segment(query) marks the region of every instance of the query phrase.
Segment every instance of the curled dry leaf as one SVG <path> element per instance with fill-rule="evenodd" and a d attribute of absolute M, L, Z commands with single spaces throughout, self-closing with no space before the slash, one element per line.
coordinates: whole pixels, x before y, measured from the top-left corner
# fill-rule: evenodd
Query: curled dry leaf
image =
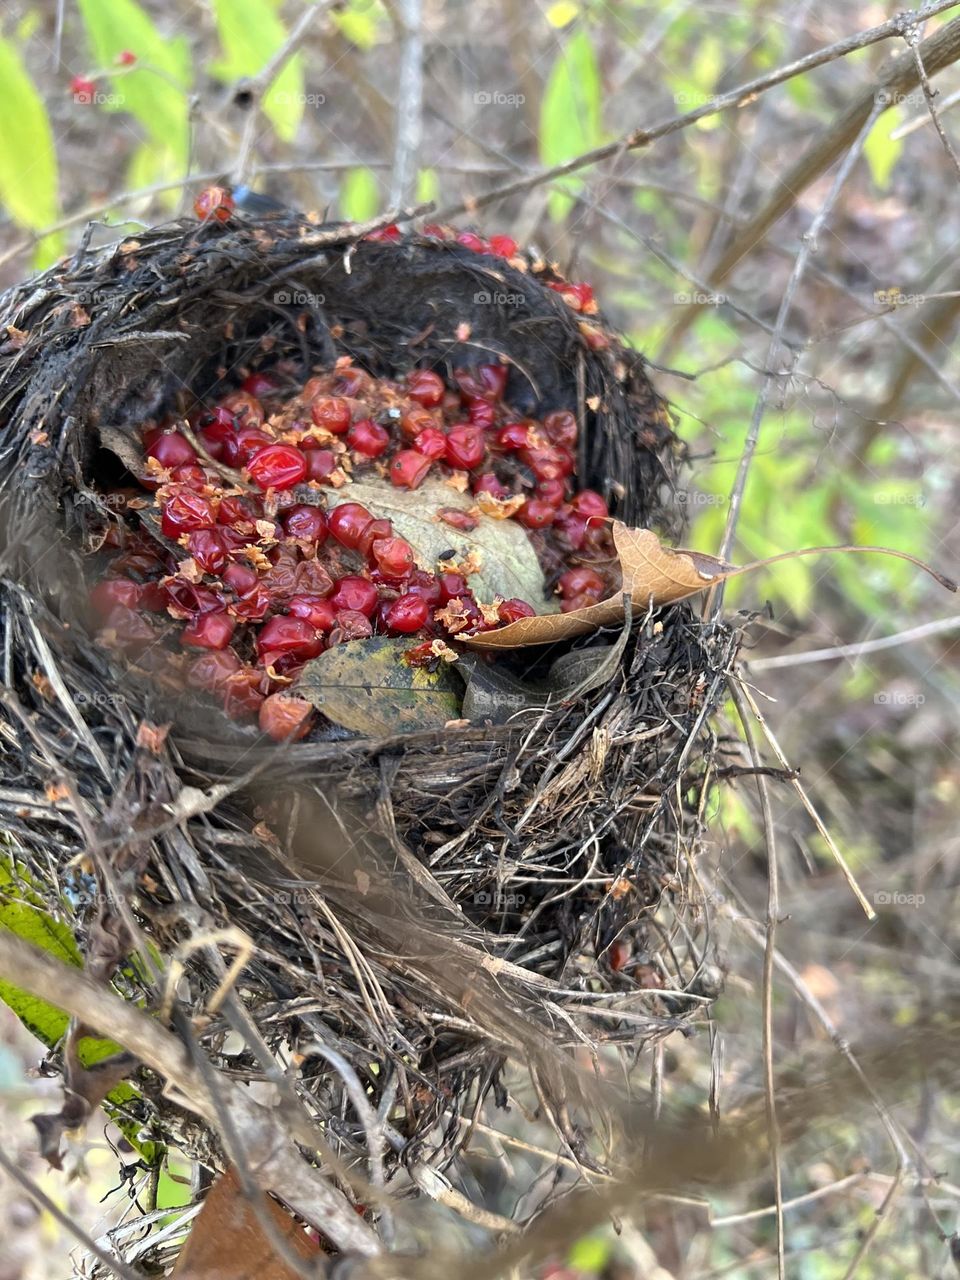
<path fill-rule="evenodd" d="M 906 560 L 927 572 L 948 590 L 957 591 L 957 584 L 910 554 L 880 547 L 845 545 L 797 549 L 742 566 L 736 566 L 706 553 L 663 546 L 652 530 L 632 528 L 614 521 L 613 535 L 622 570 L 622 586 L 617 594 L 597 604 L 564 614 L 542 615 L 521 619 L 503 628 L 463 639 L 463 643 L 475 649 L 511 648 L 552 643 L 591 633 L 597 628 L 622 623 L 624 616 L 624 596 L 628 596 L 638 608 L 668 604 L 691 597 L 717 583 L 788 559 L 827 552 L 848 553 L 858 552 L 883 554 Z"/>

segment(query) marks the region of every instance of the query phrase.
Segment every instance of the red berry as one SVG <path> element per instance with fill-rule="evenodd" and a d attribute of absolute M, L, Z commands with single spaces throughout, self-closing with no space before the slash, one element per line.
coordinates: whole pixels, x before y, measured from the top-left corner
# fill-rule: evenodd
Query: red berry
<path fill-rule="evenodd" d="M 415 441 L 416 450 L 431 460 L 437 460 L 444 457 L 447 447 L 447 438 L 443 431 L 436 427 L 429 427 L 420 432 Z"/>
<path fill-rule="evenodd" d="M 467 424 L 458 424 L 451 428 L 446 438 L 446 457 L 449 464 L 453 467 L 469 471 L 481 464 L 485 456 L 486 446 L 483 430 L 479 427 Z"/>
<path fill-rule="evenodd" d="M 372 382 L 370 375 L 360 369 L 353 367 L 346 367 L 338 369 L 333 388 L 336 395 L 352 398 L 359 398 L 367 391 Z"/>
<path fill-rule="evenodd" d="M 361 536 L 373 518 L 366 508 L 357 503 L 348 502 L 337 505 L 328 516 L 329 533 L 342 545 L 350 549 L 356 549 Z"/>
<path fill-rule="evenodd" d="M 467 417 L 472 425 L 486 429 L 491 429 L 495 425 L 497 412 L 496 407 L 491 401 L 478 397 L 467 396 L 463 398 L 463 404 L 467 411 Z"/>
<path fill-rule="evenodd" d="M 413 549 L 406 540 L 396 537 L 387 537 L 374 542 L 372 548 L 372 556 L 381 572 L 387 577 L 396 579 L 405 578 L 413 571 L 415 564 Z"/>
<path fill-rule="evenodd" d="M 517 514 L 516 519 L 526 527 L 532 529 L 538 529 L 546 527 L 553 523 L 557 515 L 557 508 L 551 504 L 536 498 L 527 501 Z"/>
<path fill-rule="evenodd" d="M 186 673 L 187 684 L 193 688 L 198 688 L 213 692 L 221 688 L 229 676 L 241 669 L 242 664 L 232 649 L 210 651 L 196 658 L 189 666 Z"/>
<path fill-rule="evenodd" d="M 350 426 L 351 416 L 351 409 L 349 403 L 343 398 L 326 395 L 319 395 L 313 399 L 310 405 L 310 413 L 313 423 L 317 426 L 325 429 L 333 434 L 340 435 L 345 434 Z"/>
<path fill-rule="evenodd" d="M 417 369 L 407 375 L 407 393 L 410 398 L 416 401 L 425 408 L 431 408 L 441 403 L 444 395 L 445 388 L 443 380 L 434 372 L 424 369 Z"/>
<path fill-rule="evenodd" d="M 231 460 L 236 454 L 236 424 L 232 416 L 225 410 L 217 410 L 218 417 L 213 421 L 201 427 L 198 432 L 199 438 L 204 448 L 211 457 L 218 461 L 225 461 L 229 465 L 234 465 Z"/>
<path fill-rule="evenodd" d="M 273 443 L 272 438 L 256 427 L 242 427 L 232 440 L 225 440 L 223 447 L 222 461 L 229 466 L 236 467 L 246 466 L 256 454 Z"/>
<path fill-rule="evenodd" d="M 596 595 L 598 599 L 606 589 L 606 583 L 602 576 L 595 570 L 587 566 L 580 566 L 568 570 L 559 577 L 558 584 L 561 593 L 568 598 L 579 595 L 585 592 Z"/>
<path fill-rule="evenodd" d="M 289 537 L 322 544 L 327 536 L 327 519 L 325 511 L 320 507 L 304 504 L 297 504 L 285 510 L 281 517 L 284 530 Z"/>
<path fill-rule="evenodd" d="M 375 519 L 365 528 L 358 541 L 356 550 L 366 559 L 371 560 L 373 544 L 379 540 L 391 538 L 393 534 L 392 522 L 388 519 Z"/>
<path fill-rule="evenodd" d="M 390 478 L 393 485 L 414 490 L 422 483 L 430 469 L 432 463 L 430 458 L 425 456 L 416 450 L 411 449 L 399 451 L 392 460 L 390 466 Z"/>
<path fill-rule="evenodd" d="M 373 633 L 373 626 L 369 618 L 364 614 L 355 610 L 345 609 L 338 612 L 336 625 L 330 633 L 329 642 L 331 646 L 353 640 L 371 637 Z"/>
<path fill-rule="evenodd" d="M 451 233 L 449 228 L 441 224 L 434 224 L 424 224 L 422 234 L 426 237 L 444 240 L 448 239 Z"/>
<path fill-rule="evenodd" d="M 258 715 L 260 730 L 278 741 L 295 741 L 305 736 L 311 728 L 312 710 L 310 704 L 300 698 L 281 692 L 269 694 L 260 706 Z"/>
<path fill-rule="evenodd" d="M 404 412 L 400 420 L 401 431 L 409 440 L 415 440 L 425 429 L 433 429 L 438 425 L 436 417 L 427 410 L 419 406 L 414 406 Z"/>
<path fill-rule="evenodd" d="M 438 606 L 442 603 L 440 584 L 435 576 L 422 570 L 414 569 L 406 588 L 406 594 L 421 596 L 431 607 Z"/>
<path fill-rule="evenodd" d="M 587 529 L 587 521 L 571 512 L 558 516 L 554 526 L 555 532 L 566 545 L 573 551 L 579 551 L 583 546 L 586 539 Z"/>
<path fill-rule="evenodd" d="M 573 473 L 574 461 L 568 450 L 554 445 L 527 446 L 519 451 L 520 460 L 531 469 L 538 480 L 548 480 L 563 479 Z"/>
<path fill-rule="evenodd" d="M 378 457 L 386 451 L 390 441 L 389 432 L 382 426 L 370 419 L 361 419 L 352 425 L 347 434 L 347 441 L 351 448 L 366 457 L 373 458 Z"/>
<path fill-rule="evenodd" d="M 336 618 L 336 608 L 330 600 L 315 595 L 299 594 L 291 597 L 287 604 L 287 609 L 290 615 L 301 618 L 306 621 L 318 631 L 330 631 L 335 624 Z"/>
<path fill-rule="evenodd" d="M 70 80 L 70 91 L 74 99 L 78 104 L 85 105 L 93 104 L 97 90 L 96 82 L 88 77 L 77 75 Z"/>
<path fill-rule="evenodd" d="M 271 488 L 282 490 L 291 488 L 306 479 L 307 465 L 306 458 L 302 451 L 290 445 L 276 444 L 265 447 L 256 454 L 247 465 L 247 471 L 255 484 L 263 490 Z"/>
<path fill-rule="evenodd" d="M 227 564 L 227 552 L 224 539 L 221 533 L 214 529 L 202 529 L 189 534 L 187 548 L 190 554 L 204 572 L 210 574 L 220 574 Z"/>
<path fill-rule="evenodd" d="M 492 401 L 501 400 L 506 386 L 509 370 L 506 365 L 487 363 L 468 369 L 464 368 L 456 370 L 454 376 L 463 398 L 476 398 Z"/>
<path fill-rule="evenodd" d="M 91 606 L 98 615 L 105 617 L 119 604 L 131 609 L 135 609 L 140 602 L 142 590 L 138 584 L 126 578 L 108 578 L 95 585 L 89 594 Z"/>
<path fill-rule="evenodd" d="M 309 448 L 303 443 L 307 464 L 307 479 L 321 483 L 330 477 L 337 466 L 337 459 L 332 450 Z"/>
<path fill-rule="evenodd" d="M 122 605 L 116 605 L 107 617 L 105 629 L 113 633 L 117 644 L 123 648 L 135 652 L 141 651 L 157 639 L 157 634 L 153 628 L 141 614 Z"/>
<path fill-rule="evenodd" d="M 419 595 L 406 594 L 390 603 L 384 614 L 384 621 L 388 630 L 401 634 L 408 634 L 419 630 L 426 625 L 430 612 L 430 605 Z"/>
<path fill-rule="evenodd" d="M 257 650 L 262 660 L 268 654 L 290 654 L 299 659 L 303 660 L 317 656 L 322 650 L 323 642 L 309 622 L 296 616 L 276 616 L 269 619 L 260 630 L 257 636 Z"/>
<path fill-rule="evenodd" d="M 239 620 L 251 622 L 263 620 L 273 604 L 273 600 L 267 587 L 258 581 L 253 586 L 246 590 L 237 593 L 236 599 L 228 607 L 228 611 Z"/>
<path fill-rule="evenodd" d="M 224 710 L 231 717 L 241 719 L 252 713 L 256 713 L 264 698 L 259 689 L 262 674 L 251 667 L 241 667 L 223 682 L 220 691 L 224 701 Z"/>
<path fill-rule="evenodd" d="M 607 953 L 610 966 L 614 971 L 621 971 L 627 964 L 632 956 L 632 947 L 626 940 L 618 939 L 609 945 Z"/>
<path fill-rule="evenodd" d="M 507 424 L 498 431 L 496 439 L 500 448 L 509 451 L 516 451 L 527 447 L 530 440 L 530 423 L 526 421 L 520 421 Z"/>
<path fill-rule="evenodd" d="M 440 591 L 441 603 L 445 604 L 453 598 L 466 598 L 472 594 L 464 576 L 460 574 L 451 572 L 445 572 L 437 575 L 437 581 Z"/>
<path fill-rule="evenodd" d="M 147 456 L 155 459 L 162 467 L 169 469 L 198 462 L 198 455 L 192 446 L 180 432 L 170 432 L 157 436 L 146 449 Z"/>
<path fill-rule="evenodd" d="M 599 602 L 599 598 L 596 593 L 588 592 L 583 593 L 564 599 L 561 604 L 561 612 L 567 613 L 594 606 Z"/>
<path fill-rule="evenodd" d="M 576 445 L 578 434 L 578 428 L 576 419 L 573 413 L 567 410 L 559 410 L 547 414 L 542 423 L 544 431 L 552 443 L 571 449 Z"/>
<path fill-rule="evenodd" d="M 235 496 L 222 497 L 218 512 L 218 523 L 225 525 L 252 524 L 259 516 L 260 499 L 256 498 L 247 498 Z"/>
<path fill-rule="evenodd" d="M 226 648 L 229 644 L 235 628 L 235 620 L 225 612 L 209 612 L 201 614 L 186 626 L 181 634 L 181 643 L 188 646 L 218 650 Z"/>
<path fill-rule="evenodd" d="M 560 479 L 552 479 L 550 480 L 543 480 L 537 485 L 536 496 L 558 508 L 563 505 L 566 495 L 566 483 Z"/>
<path fill-rule="evenodd" d="M 276 392 L 278 383 L 274 375 L 259 370 L 247 376 L 241 384 L 241 390 L 259 400 L 270 396 Z"/>
<path fill-rule="evenodd" d="M 258 427 L 262 425 L 266 416 L 259 398 L 244 390 L 229 393 L 222 401 L 220 408 L 228 413 L 236 420 L 238 427 Z"/>
<path fill-rule="evenodd" d="M 369 617 L 374 613 L 378 599 L 377 588 L 370 580 L 356 575 L 347 575 L 336 581 L 334 592 L 329 598 L 331 603 L 337 611 L 346 610 L 359 612 Z"/>
<path fill-rule="evenodd" d="M 474 494 L 485 493 L 496 499 L 503 499 L 509 496 L 509 490 L 493 472 L 487 472 L 475 477 L 472 483 L 472 490 Z"/>
<path fill-rule="evenodd" d="M 211 186 L 200 192 L 194 202 L 194 210 L 196 217 L 202 221 L 212 219 L 222 222 L 229 220 L 234 208 L 234 203 L 231 193 L 226 188 L 218 186 Z"/>
<path fill-rule="evenodd" d="M 132 50 L 124 49 L 119 52 L 115 58 L 115 62 L 121 66 L 133 66 L 137 61 L 137 56 Z"/>
<path fill-rule="evenodd" d="M 224 596 L 220 590 L 200 584 L 192 584 L 178 578 L 172 578 L 161 585 L 166 598 L 166 609 L 170 616 L 179 619 L 191 619 L 198 614 L 210 612 L 222 611 L 224 604 Z"/>
<path fill-rule="evenodd" d="M 484 253 L 488 251 L 488 247 L 486 241 L 481 237 L 471 232 L 461 232 L 456 235 L 456 242 L 476 252 Z"/>
<path fill-rule="evenodd" d="M 515 598 L 511 598 L 501 602 L 498 608 L 498 616 L 501 623 L 506 625 L 522 618 L 536 615 L 535 609 L 525 601 Z"/>
<path fill-rule="evenodd" d="M 607 502 L 601 495 L 595 491 L 587 489 L 579 492 L 572 499 L 570 504 L 573 510 L 577 515 L 586 519 L 588 527 L 601 527 L 609 513 Z"/>
<path fill-rule="evenodd" d="M 169 538 L 176 539 L 183 533 L 212 528 L 215 523 L 215 514 L 210 502 L 204 497 L 187 488 L 180 488 L 169 492 L 163 503 L 161 522 L 162 533 Z"/>
<path fill-rule="evenodd" d="M 496 234 L 489 237 L 489 244 L 490 252 L 497 256 L 505 258 L 511 258 L 517 255 L 518 247 L 517 242 L 511 237 L 507 235 Z"/>
<path fill-rule="evenodd" d="M 395 224 L 389 224 L 389 225 L 367 234 L 364 239 L 375 242 L 398 242 L 401 238 L 401 232 L 399 227 Z"/>

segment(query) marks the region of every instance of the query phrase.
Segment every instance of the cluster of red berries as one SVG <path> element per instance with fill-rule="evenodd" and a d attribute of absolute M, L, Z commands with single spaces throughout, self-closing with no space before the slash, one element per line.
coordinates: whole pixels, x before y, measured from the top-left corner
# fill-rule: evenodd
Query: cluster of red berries
<path fill-rule="evenodd" d="M 494 363 L 454 372 L 455 390 L 431 369 L 416 369 L 400 380 L 374 378 L 345 357 L 291 395 L 285 394 L 282 371 L 252 374 L 214 407 L 198 407 L 184 419 L 146 428 L 141 488 L 116 495 L 132 514 L 155 507 L 138 532 L 118 523 L 108 529 L 109 573 L 92 590 L 92 603 L 106 642 L 130 654 L 163 682 L 216 694 L 231 717 L 258 715 L 262 729 L 280 740 L 309 730 L 311 708 L 295 694 L 296 681 L 305 663 L 333 645 L 376 634 L 412 637 L 408 661 L 428 665 L 451 653 L 447 642 L 535 614 L 534 605 L 519 599 L 479 602 L 470 588 L 471 552 L 457 558 L 456 534 L 474 530 L 482 518 L 515 519 L 526 527 L 565 611 L 595 603 L 613 589 L 607 503 L 597 491 L 575 489 L 576 418 L 563 409 L 538 420 L 517 417 L 504 401 L 508 368 Z M 418 565 L 416 549 L 361 504 L 348 500 L 351 479 L 380 480 L 386 488 L 417 489 L 429 473 L 448 483 L 457 505 L 438 505 L 434 517 L 451 528 L 451 554 L 430 569 Z"/>
<path fill-rule="evenodd" d="M 78 74 L 72 77 L 70 83 L 70 92 L 76 103 L 83 105 L 90 105 L 94 103 L 97 92 L 97 81 L 89 75 Z M 137 62 L 137 56 L 132 50 L 121 50 L 115 57 L 114 61 L 117 67 L 128 68 L 133 67 Z"/>

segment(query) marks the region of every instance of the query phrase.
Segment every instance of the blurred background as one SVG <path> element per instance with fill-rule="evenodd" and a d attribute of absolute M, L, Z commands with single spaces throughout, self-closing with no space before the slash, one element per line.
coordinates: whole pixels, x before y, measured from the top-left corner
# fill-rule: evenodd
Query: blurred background
<path fill-rule="evenodd" d="M 920 87 L 884 104 L 836 195 L 831 189 L 849 147 L 789 195 L 783 216 L 716 286 L 715 268 L 775 186 L 908 44 L 898 37 L 864 46 L 638 148 L 616 147 L 601 162 L 470 211 L 484 193 L 714 102 L 718 95 L 895 16 L 898 5 L 784 0 L 607 0 L 357 0 L 304 7 L 281 0 L 86 0 L 7 4 L 0 14 L 0 284 L 5 287 L 86 243 L 103 244 L 190 211 L 197 192 L 212 181 L 235 181 L 320 217 L 365 219 L 395 205 L 430 200 L 460 228 L 506 233 L 594 288 L 606 314 L 650 360 L 689 456 L 682 493 L 690 546 L 719 550 L 744 441 L 765 387 L 768 393 L 730 558 L 741 563 L 803 546 L 856 542 L 904 550 L 957 574 L 960 364 L 953 347 L 960 300 L 960 166 L 960 68 L 947 67 L 933 82 L 945 145 Z M 877 915 L 870 920 L 847 885 L 820 827 L 789 784 L 772 790 L 782 881 L 776 1037 L 779 1064 L 831 1061 L 831 1032 L 854 1044 L 929 1016 L 956 987 L 958 954 L 960 623 L 954 598 L 906 562 L 874 556 L 827 556 L 785 562 L 727 588 L 725 611 L 745 614 L 744 676 L 784 754 Z M 864 1107 L 794 1143 L 784 1164 L 789 1274 L 805 1280 L 910 1280 L 954 1274 L 948 1243 L 960 1209 L 956 1098 L 932 1086 L 903 1092 L 882 1084 L 883 1115 Z M 728 980 L 702 1036 L 668 1042 L 660 1060 L 666 1088 L 689 1102 L 713 1097 L 722 1115 L 761 1080 L 759 989 L 767 857 L 754 784 L 747 778 L 718 790 L 700 865 L 721 932 Z M 733 1187 L 725 1202 L 651 1205 L 643 1217 L 590 1235 L 538 1276 L 703 1280 L 776 1274 L 771 1185 Z M 119 1221 L 129 1201 L 105 1134 L 91 1131 L 72 1153 L 67 1177 L 41 1168 L 26 1117 L 48 1107 L 56 1082 L 36 1077 L 42 1048 L 0 1007 L 0 1095 L 8 1149 L 94 1236 Z M 12 1186 L 0 1199 L 0 1280 L 74 1275 L 69 1235 Z M 811 251 L 781 335 L 771 341 L 798 252 Z M 506 1213 L 537 1163 L 519 1156 Z M 189 1185 L 169 1176 L 159 1204 L 185 1202 Z M 921 27 L 926 38 L 957 15 L 950 8 Z M 830 209 L 813 245 L 806 238 L 826 201 Z M 732 707 L 717 733 L 741 735 Z M 767 765 L 782 763 L 754 726 Z M 274 79 L 274 56 L 291 53 Z"/>

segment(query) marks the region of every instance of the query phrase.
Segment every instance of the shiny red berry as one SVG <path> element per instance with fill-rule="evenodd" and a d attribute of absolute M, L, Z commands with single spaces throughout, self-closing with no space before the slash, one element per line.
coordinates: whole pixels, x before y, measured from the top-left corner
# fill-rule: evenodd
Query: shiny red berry
<path fill-rule="evenodd" d="M 503 499 L 509 496 L 509 490 L 493 472 L 485 472 L 474 478 L 471 491 L 475 494 L 485 493 L 496 499 Z"/>
<path fill-rule="evenodd" d="M 471 232 L 461 232 L 456 235 L 456 242 L 476 252 L 484 253 L 488 251 L 488 246 L 486 241 L 481 237 Z"/>
<path fill-rule="evenodd" d="M 214 650 L 224 650 L 229 644 L 235 628 L 235 620 L 226 613 L 217 611 L 201 614 L 184 628 L 180 638 L 183 645 Z"/>
<path fill-rule="evenodd" d="M 300 659 L 307 659 L 317 656 L 322 650 L 323 642 L 309 622 L 301 618 L 293 616 L 276 616 L 271 618 L 261 627 L 256 640 L 257 650 L 261 658 L 268 654 L 288 653 Z"/>
<path fill-rule="evenodd" d="M 197 462 L 198 456 L 192 445 L 178 432 L 170 432 L 157 436 L 146 449 L 147 456 L 153 458 L 163 467 L 168 469 Z"/>
<path fill-rule="evenodd" d="M 596 595 L 598 599 L 606 589 L 605 579 L 595 570 L 587 566 L 579 566 L 568 570 L 559 577 L 558 586 L 563 596 L 570 598 L 586 592 Z"/>
<path fill-rule="evenodd" d="M 526 527 L 532 529 L 539 529 L 547 527 L 553 523 L 557 515 L 557 508 L 551 504 L 540 499 L 533 498 L 527 501 L 517 514 L 516 519 Z"/>
<path fill-rule="evenodd" d="M 390 478 L 393 485 L 412 490 L 416 490 L 426 477 L 432 464 L 431 459 L 425 456 L 416 450 L 400 450 L 390 462 Z"/>
<path fill-rule="evenodd" d="M 444 457 L 447 449 L 447 438 L 443 431 L 435 427 L 428 427 L 417 436 L 415 442 L 417 451 L 432 460 L 438 460 Z"/>
<path fill-rule="evenodd" d="M 94 103 L 97 90 L 96 81 L 81 75 L 75 75 L 70 82 L 70 91 L 75 101 L 81 105 L 90 105 Z"/>
<path fill-rule="evenodd" d="M 344 609 L 338 612 L 335 626 L 330 633 L 329 642 L 331 646 L 353 640 L 371 637 L 373 633 L 373 626 L 371 620 L 364 614 L 356 610 Z"/>
<path fill-rule="evenodd" d="M 538 480 L 550 480 L 563 479 L 573 473 L 574 461 L 570 452 L 562 447 L 551 445 L 526 446 L 519 451 L 520 460 L 531 469 Z"/>
<path fill-rule="evenodd" d="M 262 371 L 257 371 L 247 376 L 241 384 L 242 391 L 260 400 L 275 394 L 279 385 L 276 377 L 272 374 Z"/>
<path fill-rule="evenodd" d="M 304 444 L 304 449 L 307 462 L 307 479 L 322 483 L 333 473 L 337 466 L 337 458 L 332 450 L 324 449 L 309 448 Z"/>
<path fill-rule="evenodd" d="M 303 737 L 309 732 L 313 715 L 313 710 L 308 702 L 298 697 L 282 692 L 278 692 L 268 695 L 259 708 L 258 717 L 260 730 L 277 741 L 295 741 Z"/>
<path fill-rule="evenodd" d="M 509 370 L 506 365 L 489 363 L 470 368 L 457 369 L 454 374 L 455 379 L 463 397 L 468 398 L 477 398 L 493 401 L 501 400 L 506 386 Z"/>
<path fill-rule="evenodd" d="M 426 409 L 420 406 L 413 406 L 402 414 L 400 421 L 401 432 L 408 440 L 414 440 L 425 430 L 434 428 L 438 426 L 437 418 Z"/>
<path fill-rule="evenodd" d="M 335 395 L 353 398 L 358 398 L 364 395 L 370 387 L 373 380 L 365 371 L 355 367 L 344 367 L 338 370 L 333 386 Z"/>
<path fill-rule="evenodd" d="M 187 551 L 204 572 L 212 575 L 221 573 L 227 564 L 227 548 L 222 534 L 215 529 L 202 529 L 188 534 Z"/>
<path fill-rule="evenodd" d="M 396 537 L 387 537 L 374 542 L 372 546 L 372 557 L 381 573 L 390 578 L 399 579 L 407 577 L 416 566 L 412 547 L 406 540 Z"/>
<path fill-rule="evenodd" d="M 379 540 L 392 538 L 393 534 L 392 522 L 388 519 L 375 519 L 365 528 L 358 541 L 356 550 L 367 560 L 371 560 L 373 544 Z"/>
<path fill-rule="evenodd" d="M 236 654 L 230 649 L 209 651 L 196 658 L 187 669 L 186 675 L 187 683 L 190 687 L 212 692 L 219 690 L 230 676 L 240 669 L 242 665 Z"/>
<path fill-rule="evenodd" d="M 384 612 L 384 622 L 388 630 L 400 634 L 409 634 L 417 631 L 426 625 L 430 612 L 430 607 L 427 601 L 418 595 L 406 594 L 391 602 Z"/>
<path fill-rule="evenodd" d="M 381 456 L 386 450 L 390 441 L 390 436 L 387 429 L 370 419 L 361 419 L 354 423 L 350 428 L 347 434 L 347 442 L 351 448 L 365 457 L 374 458 Z"/>
<path fill-rule="evenodd" d="M 330 599 L 308 594 L 298 594 L 291 597 L 286 606 L 289 613 L 306 621 L 318 631 L 330 631 L 335 624 L 337 611 Z"/>
<path fill-rule="evenodd" d="M 427 409 L 442 403 L 445 387 L 443 380 L 435 372 L 425 369 L 419 369 L 411 372 L 406 379 L 408 396 Z"/>
<path fill-rule="evenodd" d="M 489 430 L 495 426 L 497 414 L 496 405 L 491 401 L 479 397 L 465 396 L 463 400 L 463 406 L 466 410 L 470 424 L 479 427 Z"/>
<path fill-rule="evenodd" d="M 511 236 L 500 234 L 496 234 L 489 237 L 489 244 L 490 252 L 498 256 L 509 259 L 517 255 L 518 249 L 517 243 Z"/>
<path fill-rule="evenodd" d="M 258 427 L 262 425 L 266 416 L 259 398 L 244 390 L 231 392 L 222 399 L 220 407 L 234 417 L 239 427 Z"/>
<path fill-rule="evenodd" d="M 367 234 L 364 238 L 369 241 L 394 243 L 401 240 L 402 234 L 397 224 L 389 224 L 389 225 Z"/>
<path fill-rule="evenodd" d="M 519 421 L 507 424 L 498 431 L 496 439 L 500 448 L 509 451 L 514 451 L 526 448 L 529 444 L 531 431 L 530 423 L 526 421 Z"/>
<path fill-rule="evenodd" d="M 537 484 L 536 496 L 558 508 L 563 505 L 566 495 L 566 483 L 560 479 L 542 480 Z"/>
<path fill-rule="evenodd" d="M 451 572 L 445 572 L 438 575 L 436 579 L 439 587 L 441 603 L 445 603 L 454 598 L 466 598 L 472 594 L 464 576 L 460 574 Z"/>
<path fill-rule="evenodd" d="M 288 537 L 304 540 L 322 545 L 327 536 L 327 519 L 325 511 L 319 507 L 306 504 L 297 504 L 283 511 L 281 519 L 284 530 Z"/>
<path fill-rule="evenodd" d="M 342 435 L 347 432 L 351 421 L 351 409 L 349 403 L 344 398 L 325 395 L 318 395 L 310 403 L 310 415 L 314 424 L 336 435 Z"/>
<path fill-rule="evenodd" d="M 291 445 L 275 444 L 266 447 L 256 453 L 247 465 L 247 470 L 254 483 L 260 488 L 265 490 L 271 488 L 281 490 L 292 488 L 306 478 L 307 466 L 306 458 L 303 452 Z"/>
<path fill-rule="evenodd" d="M 498 616 L 501 623 L 506 625 L 525 617 L 536 616 L 536 610 L 528 603 L 518 598 L 511 598 L 501 602 L 498 607 Z"/>
<path fill-rule="evenodd" d="M 467 424 L 459 424 L 452 427 L 446 437 L 446 460 L 452 467 L 470 471 L 482 463 L 486 453 L 486 444 L 483 430 L 479 427 Z"/>
<path fill-rule="evenodd" d="M 593 490 L 585 489 L 576 494 L 571 500 L 570 506 L 577 515 L 586 519 L 589 527 L 598 527 L 602 525 L 609 513 L 608 505 L 602 495 Z"/>
<path fill-rule="evenodd" d="M 106 617 L 119 604 L 131 609 L 135 609 L 141 601 L 141 587 L 129 579 L 123 578 L 108 578 L 96 584 L 89 593 L 90 604 L 99 616 Z"/>
<path fill-rule="evenodd" d="M 576 419 L 573 413 L 567 410 L 557 410 L 546 415 L 542 424 L 545 433 L 553 444 L 560 445 L 571 450 L 576 444 L 578 436 L 578 428 Z"/>
<path fill-rule="evenodd" d="M 222 461 L 229 466 L 238 467 L 246 466 L 256 454 L 273 443 L 272 438 L 256 427 L 244 427 L 239 429 L 232 441 L 226 440 L 223 447 Z"/>
<path fill-rule="evenodd" d="M 348 610 L 359 612 L 369 617 L 374 613 L 378 599 L 377 587 L 369 580 L 356 575 L 347 575 L 336 581 L 333 594 L 328 598 L 337 611 Z"/>
<path fill-rule="evenodd" d="M 206 498 L 187 488 L 181 488 L 171 492 L 163 502 L 161 521 L 161 528 L 164 535 L 174 540 L 182 534 L 201 529 L 211 529 L 215 523 L 215 513 L 211 504 Z"/>
<path fill-rule="evenodd" d="M 202 221 L 213 219 L 222 222 L 228 221 L 234 209 L 234 203 L 232 195 L 226 187 L 212 186 L 205 189 L 198 194 L 194 202 L 194 213 Z"/>
<path fill-rule="evenodd" d="M 328 515 L 328 525 L 330 534 L 342 545 L 350 549 L 356 549 L 363 533 L 373 518 L 368 510 L 360 504 L 349 502 L 337 505 Z"/>

